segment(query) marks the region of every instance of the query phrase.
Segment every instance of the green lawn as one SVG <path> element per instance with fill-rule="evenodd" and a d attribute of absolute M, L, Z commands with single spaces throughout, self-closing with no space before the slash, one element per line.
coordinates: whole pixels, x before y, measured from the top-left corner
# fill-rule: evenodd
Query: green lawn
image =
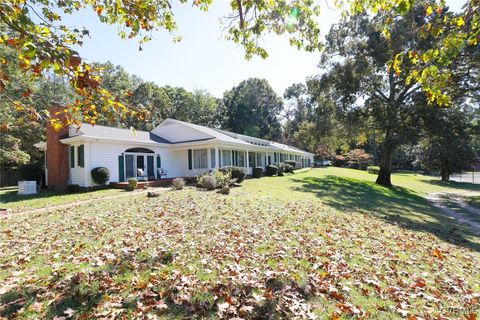
<path fill-rule="evenodd" d="M 71 194 L 63 192 L 48 190 L 41 190 L 38 194 L 32 195 L 17 195 L 18 189 L 17 187 L 5 187 L 0 189 L 0 208 L 9 209 L 13 212 L 20 212 L 34 209 L 47 208 L 50 206 L 61 205 L 79 201 L 98 198 L 99 199 L 108 196 L 112 196 L 119 195 L 126 192 L 124 190 L 114 189 L 107 189 Z"/>
<path fill-rule="evenodd" d="M 376 186 L 372 175 L 355 170 L 327 168 L 302 171 L 290 176 L 248 180 L 228 196 L 189 188 L 181 191 L 166 191 L 158 198 L 149 199 L 142 195 L 100 201 L 83 205 L 73 210 L 61 210 L 48 214 L 12 215 L 0 220 L 0 317 L 30 319 L 72 316 L 76 318 L 152 318 L 169 319 L 200 318 L 287 319 L 297 318 L 344 319 L 367 317 L 377 319 L 400 319 L 408 316 L 462 318 L 465 312 L 479 315 L 480 273 L 479 239 L 432 208 L 423 197 L 426 193 L 450 190 L 477 190 L 475 185 L 437 183 L 427 176 L 395 175 L 393 181 L 398 187 L 389 189 Z"/>

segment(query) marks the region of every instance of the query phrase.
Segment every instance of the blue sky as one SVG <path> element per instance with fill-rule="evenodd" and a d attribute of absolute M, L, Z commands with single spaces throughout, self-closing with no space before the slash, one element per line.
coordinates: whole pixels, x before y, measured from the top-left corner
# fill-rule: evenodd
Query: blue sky
<path fill-rule="evenodd" d="M 318 73 L 319 52 L 309 53 L 295 49 L 289 45 L 287 36 L 267 35 L 263 40 L 264 45 L 270 55 L 266 60 L 256 57 L 248 61 L 244 59 L 243 49 L 231 42 L 224 39 L 220 18 L 228 14 L 229 0 L 216 0 L 208 12 L 203 12 L 186 4 L 174 8 L 179 27 L 178 34 L 182 36 L 182 41 L 174 43 L 171 36 L 164 32 L 153 33 L 153 40 L 143 45 L 143 51 L 139 51 L 137 40 L 123 40 L 118 37 L 116 27 L 100 23 L 97 16 L 92 12 L 84 12 L 68 17 L 63 22 L 68 25 L 85 26 L 90 30 L 91 38 L 86 38 L 83 46 L 78 49 L 82 57 L 90 62 L 97 61 L 104 62 L 109 61 L 122 66 L 130 73 L 135 74 L 148 81 L 152 81 L 160 85 L 181 86 L 189 90 L 196 89 L 204 89 L 218 97 L 241 81 L 250 77 L 266 78 L 280 96 L 288 86 L 296 82 L 303 82 L 306 77 Z M 327 33 L 331 25 L 339 19 L 339 12 L 324 5 L 320 21 L 322 34 Z M 463 1 L 451 0 L 446 2 L 455 10 L 459 10 Z"/>

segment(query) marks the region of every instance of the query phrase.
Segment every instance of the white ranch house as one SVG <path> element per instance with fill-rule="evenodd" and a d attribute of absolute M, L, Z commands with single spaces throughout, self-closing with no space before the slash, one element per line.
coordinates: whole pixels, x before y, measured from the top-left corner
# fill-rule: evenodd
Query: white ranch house
<path fill-rule="evenodd" d="M 68 146 L 68 183 L 86 187 L 90 187 L 95 185 L 91 177 L 91 169 L 98 167 L 107 167 L 110 172 L 110 182 L 123 182 L 132 177 L 147 180 L 153 180 L 178 177 L 193 177 L 208 171 L 231 165 L 244 167 L 250 175 L 254 166 L 260 166 L 265 170 L 267 165 L 288 160 L 296 161 L 298 168 L 311 166 L 314 154 L 290 146 L 266 140 L 171 119 L 167 119 L 151 131 L 140 131 L 96 125 L 82 124 L 80 128 L 72 126 L 68 129 L 68 137 L 59 138 L 60 143 Z M 45 150 L 47 159 L 49 154 L 48 142 L 36 145 Z M 53 161 L 47 161 L 47 173 L 45 177 L 49 177 L 48 170 Z"/>

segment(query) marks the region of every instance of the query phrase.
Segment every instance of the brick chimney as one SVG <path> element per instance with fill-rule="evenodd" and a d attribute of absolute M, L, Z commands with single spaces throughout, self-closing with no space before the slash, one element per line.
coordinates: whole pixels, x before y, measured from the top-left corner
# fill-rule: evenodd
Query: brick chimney
<path fill-rule="evenodd" d="M 46 134 L 47 138 L 47 158 L 48 180 L 48 187 L 59 190 L 65 189 L 68 183 L 69 175 L 69 160 L 68 145 L 61 143 L 59 139 L 68 138 L 68 126 L 57 131 L 47 122 Z M 63 112 L 64 106 L 55 103 L 49 110 L 51 118 L 61 118 L 62 114 L 56 115 L 55 113 L 60 111 Z"/>

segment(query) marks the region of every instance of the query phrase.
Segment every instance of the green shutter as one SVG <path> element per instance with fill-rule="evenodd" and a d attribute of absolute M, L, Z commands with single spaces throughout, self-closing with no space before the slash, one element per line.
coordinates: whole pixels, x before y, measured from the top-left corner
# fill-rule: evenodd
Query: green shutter
<path fill-rule="evenodd" d="M 149 177 L 152 176 L 154 176 L 154 156 L 147 156 L 147 172 Z"/>
<path fill-rule="evenodd" d="M 70 148 L 70 164 L 71 168 L 74 168 L 75 166 L 75 148 L 76 147 L 72 146 Z"/>
<path fill-rule="evenodd" d="M 118 162 L 119 178 L 119 182 L 124 182 L 125 180 L 124 163 L 124 158 L 121 154 L 119 157 L 118 155 Z"/>
<path fill-rule="evenodd" d="M 83 167 L 84 167 L 84 145 L 80 145 L 78 148 L 78 166 Z"/>
<path fill-rule="evenodd" d="M 157 157 L 157 169 L 161 168 L 161 158 L 158 154 Z"/>
<path fill-rule="evenodd" d="M 192 149 L 188 149 L 188 169 L 191 170 L 192 170 Z"/>

